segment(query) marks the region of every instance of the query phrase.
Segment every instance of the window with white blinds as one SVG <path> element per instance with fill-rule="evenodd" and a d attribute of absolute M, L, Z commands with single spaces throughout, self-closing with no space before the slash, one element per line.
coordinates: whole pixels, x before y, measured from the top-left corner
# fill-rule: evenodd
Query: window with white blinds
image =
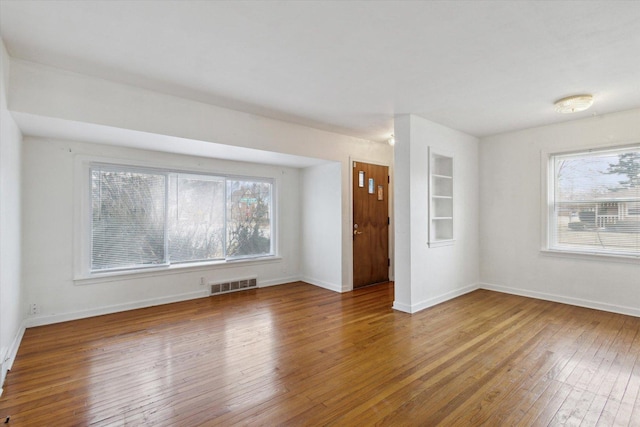
<path fill-rule="evenodd" d="M 165 238 L 166 222 L 166 176 L 161 174 L 128 170 L 117 170 L 104 168 L 91 170 L 92 214 L 92 231 L 91 270 L 105 270 L 117 268 L 127 268 L 162 264 L 166 262 Z"/>
<path fill-rule="evenodd" d="M 551 172 L 549 202 L 549 249 L 574 252 L 640 257 L 640 146 L 554 155 L 550 157 Z"/>
<path fill-rule="evenodd" d="M 200 262 L 273 255 L 272 226 L 272 180 L 265 178 L 239 178 L 100 164 L 92 164 L 90 168 L 91 192 L 91 225 L 90 272 L 101 272 L 142 268 L 190 262 Z"/>

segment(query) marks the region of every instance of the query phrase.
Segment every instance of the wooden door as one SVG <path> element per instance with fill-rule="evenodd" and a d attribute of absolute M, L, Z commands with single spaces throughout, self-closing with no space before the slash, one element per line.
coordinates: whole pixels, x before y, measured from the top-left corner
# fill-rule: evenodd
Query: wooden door
<path fill-rule="evenodd" d="M 358 162 L 353 162 L 353 267 L 353 286 L 356 288 L 382 282 L 388 281 L 389 275 L 388 232 L 389 226 L 388 207 L 389 203 L 388 194 L 389 182 L 388 167 Z"/>

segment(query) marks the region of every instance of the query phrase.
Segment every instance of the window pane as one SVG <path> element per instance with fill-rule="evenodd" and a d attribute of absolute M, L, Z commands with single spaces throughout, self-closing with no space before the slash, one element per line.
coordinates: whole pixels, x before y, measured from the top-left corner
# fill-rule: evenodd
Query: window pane
<path fill-rule="evenodd" d="M 635 149 L 589 153 L 554 157 L 555 184 L 553 214 L 551 222 L 551 244 L 553 248 L 561 249 L 634 255 L 640 255 L 640 217 L 639 213 L 640 195 L 640 149 Z"/>
<path fill-rule="evenodd" d="M 227 257 L 232 258 L 253 255 L 262 255 L 271 254 L 271 194 L 272 184 L 268 182 L 259 182 L 247 180 L 235 180 L 227 179 Z"/>
<path fill-rule="evenodd" d="M 92 231 L 91 270 L 100 270 L 155 265 L 165 263 L 165 246 L 164 242 L 165 224 L 165 176 L 160 174 L 92 169 L 91 173 L 92 203 Z"/>
<path fill-rule="evenodd" d="M 224 258 L 224 182 L 223 178 L 180 174 L 172 174 L 169 179 L 169 253 L 171 262 L 199 261 Z"/>

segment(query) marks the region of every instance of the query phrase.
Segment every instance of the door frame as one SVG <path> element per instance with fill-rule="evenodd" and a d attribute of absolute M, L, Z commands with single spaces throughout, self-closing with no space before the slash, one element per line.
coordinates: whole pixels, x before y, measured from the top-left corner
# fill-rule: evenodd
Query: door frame
<path fill-rule="evenodd" d="M 349 263 L 349 289 L 346 291 L 354 291 L 353 281 L 354 277 L 353 270 L 354 266 L 353 259 L 353 240 L 350 235 L 353 229 L 353 204 L 354 200 L 353 185 L 353 162 L 359 162 L 388 167 L 390 182 L 388 185 L 388 213 L 389 217 L 388 240 L 388 256 L 390 260 L 389 273 L 389 280 L 393 281 L 395 276 L 394 267 L 394 212 L 393 208 L 394 198 L 393 184 L 394 180 L 394 174 L 393 165 L 386 162 L 367 159 L 359 157 L 349 156 L 348 172 L 349 178 L 349 205 L 348 209 L 349 215 Z"/>

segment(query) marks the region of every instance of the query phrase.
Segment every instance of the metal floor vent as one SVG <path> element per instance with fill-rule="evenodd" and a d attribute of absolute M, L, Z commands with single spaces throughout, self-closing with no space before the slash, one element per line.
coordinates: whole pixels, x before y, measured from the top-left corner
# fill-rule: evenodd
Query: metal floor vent
<path fill-rule="evenodd" d="M 242 279 L 211 284 L 210 287 L 211 291 L 210 294 L 213 295 L 225 293 L 245 290 L 257 287 L 257 278 L 250 278 L 248 279 Z"/>

